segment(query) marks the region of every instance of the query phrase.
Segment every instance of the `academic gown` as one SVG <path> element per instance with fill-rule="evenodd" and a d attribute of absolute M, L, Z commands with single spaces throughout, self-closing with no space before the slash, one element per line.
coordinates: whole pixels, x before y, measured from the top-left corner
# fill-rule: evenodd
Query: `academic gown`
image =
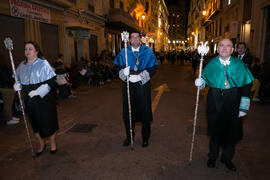
<path fill-rule="evenodd" d="M 151 122 L 153 119 L 152 115 L 151 96 L 151 86 L 150 80 L 144 84 L 140 82 L 133 83 L 129 82 L 130 95 L 131 105 L 132 119 L 134 122 L 145 121 Z M 145 70 L 150 74 L 150 78 L 154 75 L 157 70 L 158 64 L 157 60 L 154 54 L 150 48 L 146 46 L 141 45 L 139 52 L 137 56 L 131 51 L 131 46 L 127 47 L 128 62 L 128 66 L 130 66 L 130 74 L 134 74 L 136 75 L 140 73 Z M 127 84 L 124 80 L 122 84 L 123 116 L 123 120 L 129 120 L 128 105 Z M 125 56 L 125 51 L 123 48 L 115 59 L 114 63 L 118 71 L 126 67 Z M 135 64 L 138 58 L 139 64 L 137 65 Z M 136 72 L 134 69 L 136 65 L 137 70 Z"/>
<path fill-rule="evenodd" d="M 54 89 L 56 84 L 55 80 L 56 76 L 49 64 L 46 60 L 40 59 L 39 58 L 32 64 L 26 62 L 22 62 L 19 66 L 16 71 L 17 73 L 18 79 L 22 86 L 22 91 L 24 96 L 25 109 L 27 113 L 34 133 L 39 133 L 42 138 L 51 136 L 59 129 L 58 125 L 56 105 L 56 101 Z M 43 84 L 49 84 L 50 91 L 42 98 L 38 95 L 31 98 L 28 94 L 33 90 L 35 90 Z"/>
<path fill-rule="evenodd" d="M 248 69 L 242 61 L 237 58 L 233 57 L 230 58 L 230 64 L 226 67 L 221 64 L 218 57 L 211 60 L 207 65 L 203 71 L 202 77 L 206 83 L 210 88 L 208 92 L 207 101 L 207 109 L 208 131 L 208 135 L 211 137 L 219 137 L 222 144 L 234 144 L 243 137 L 242 119 L 238 118 L 240 101 L 242 96 L 249 97 L 251 83 L 254 79 L 252 75 Z M 228 83 L 228 87 L 225 86 L 225 82 L 226 78 Z"/>

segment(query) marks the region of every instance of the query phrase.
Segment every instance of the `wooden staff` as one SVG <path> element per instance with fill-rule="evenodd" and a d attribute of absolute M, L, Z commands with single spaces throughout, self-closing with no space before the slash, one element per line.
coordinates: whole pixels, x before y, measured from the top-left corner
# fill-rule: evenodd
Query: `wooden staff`
<path fill-rule="evenodd" d="M 11 51 L 13 50 L 13 43 L 11 39 L 9 38 L 5 38 L 4 42 L 5 46 L 9 51 L 10 61 L 11 61 L 12 69 L 15 81 L 15 83 L 18 83 L 15 67 L 13 59 L 13 56 Z M 26 119 L 24 108 L 22 100 L 21 93 L 22 92 L 18 91 L 17 90 L 19 99 L 22 112 L 23 116 L 26 129 L 28 139 L 28 143 L 29 142 L 32 153 L 32 157 L 36 156 L 35 155 L 33 148 L 33 147 L 30 135 L 29 130 Z"/>
<path fill-rule="evenodd" d="M 132 125 L 131 106 L 130 97 L 129 80 L 129 74 L 127 77 L 127 87 L 128 103 L 129 119 L 130 136 L 131 148 L 131 150 L 134 150 L 133 133 Z M 127 48 L 127 42 L 129 38 L 129 33 L 127 31 L 123 31 L 123 33 L 121 33 L 122 41 L 124 41 L 125 53 L 125 57 L 126 67 L 128 67 L 128 63 Z"/>
<path fill-rule="evenodd" d="M 197 87 L 197 92 L 196 101 L 195 112 L 193 124 L 193 130 L 191 146 L 189 159 L 189 163 L 191 163 L 192 159 L 193 150 L 194 146 L 195 136 L 196 129 L 197 117 L 198 108 L 199 100 L 200 87 Z M 208 53 L 209 49 L 208 45 L 207 47 L 208 42 L 203 43 L 202 41 L 200 46 L 198 46 L 198 52 L 200 55 L 201 56 L 200 60 L 199 73 L 199 78 L 198 76 L 199 80 L 201 77 L 203 61 L 204 60 L 203 57 Z"/>

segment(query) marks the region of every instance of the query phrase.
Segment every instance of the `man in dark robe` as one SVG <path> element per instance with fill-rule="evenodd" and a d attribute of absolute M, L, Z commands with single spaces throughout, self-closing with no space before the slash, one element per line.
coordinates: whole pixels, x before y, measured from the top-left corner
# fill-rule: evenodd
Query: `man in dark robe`
<path fill-rule="evenodd" d="M 115 66 L 119 73 L 119 78 L 123 81 L 122 85 L 123 107 L 123 117 L 125 125 L 126 133 L 126 138 L 124 142 L 123 141 L 123 146 L 129 146 L 131 141 L 130 130 L 129 113 L 128 104 L 127 85 L 126 81 L 128 75 L 130 80 L 129 86 L 130 92 L 131 112 L 133 139 L 135 135 L 134 130 L 135 126 L 135 122 L 142 122 L 142 141 L 143 139 L 142 147 L 147 147 L 151 131 L 150 124 L 153 118 L 152 116 L 151 99 L 151 89 L 150 80 L 157 70 L 158 66 L 158 62 L 154 54 L 151 49 L 147 46 L 141 44 L 141 36 L 139 32 L 132 32 L 130 35 L 130 40 L 131 46 L 127 46 L 128 66 L 126 68 L 125 51 L 124 47 L 121 51 L 117 56 L 114 61 Z"/>
<path fill-rule="evenodd" d="M 207 110 L 208 130 L 208 134 L 210 137 L 210 143 L 209 145 L 210 151 L 208 155 L 209 159 L 206 165 L 210 168 L 214 168 L 219 153 L 219 149 L 222 148 L 221 162 L 224 163 L 229 170 L 236 171 L 236 168 L 232 161 L 235 151 L 236 142 L 241 139 L 243 134 L 241 117 L 245 116 L 249 109 L 250 100 L 249 96 L 250 92 L 251 84 L 254 79 L 251 73 L 245 64 L 240 59 L 231 56 L 233 49 L 233 45 L 231 39 L 223 39 L 219 42 L 217 50 L 219 54 L 218 56 L 210 60 L 210 61 L 202 72 L 202 78 L 195 81 L 195 85 L 200 87 L 201 89 L 207 84 L 210 88 L 207 98 Z"/>

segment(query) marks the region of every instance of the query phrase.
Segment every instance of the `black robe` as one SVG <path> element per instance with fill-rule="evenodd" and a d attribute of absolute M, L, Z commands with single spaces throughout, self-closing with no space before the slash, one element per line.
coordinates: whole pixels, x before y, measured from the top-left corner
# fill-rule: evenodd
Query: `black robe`
<path fill-rule="evenodd" d="M 140 82 L 134 83 L 129 83 L 130 94 L 132 121 L 136 122 L 145 121 L 151 122 L 153 119 L 152 113 L 151 96 L 151 85 L 149 80 L 148 82 L 143 85 L 142 86 Z M 123 110 L 123 119 L 125 120 L 129 120 L 128 102 L 127 87 L 127 83 L 123 82 L 122 88 Z M 154 75 L 158 68 L 158 66 L 154 66 L 154 67 L 145 69 L 149 72 L 150 78 Z M 129 74 L 139 74 L 140 72 L 141 71 L 136 72 L 131 70 Z"/>
<path fill-rule="evenodd" d="M 52 135 L 59 129 L 58 124 L 57 116 L 56 101 L 54 87 L 55 89 L 55 77 L 54 77 L 46 81 L 37 84 L 23 85 L 22 84 L 22 89 L 24 96 L 24 100 L 26 111 L 29 117 L 30 122 L 34 133 L 39 133 L 42 138 L 51 136 Z M 50 86 L 51 90 L 42 98 L 39 96 L 35 96 L 31 98 L 27 95 L 33 90 L 35 90 L 40 86 L 46 83 Z"/>
<path fill-rule="evenodd" d="M 208 130 L 208 135 L 212 137 L 219 136 L 221 144 L 233 144 L 242 139 L 243 133 L 242 122 L 242 118 L 238 118 L 240 101 L 242 96 L 249 97 L 251 85 L 249 84 L 242 87 L 238 88 L 237 87 L 224 90 L 216 88 L 210 88 L 207 98 L 207 108 Z"/>

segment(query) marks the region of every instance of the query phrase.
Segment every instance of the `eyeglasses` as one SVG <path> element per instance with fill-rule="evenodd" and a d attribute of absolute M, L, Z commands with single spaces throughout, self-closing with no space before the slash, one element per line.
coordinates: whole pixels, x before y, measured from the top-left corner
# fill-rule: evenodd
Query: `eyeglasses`
<path fill-rule="evenodd" d="M 141 37 L 139 36 L 131 36 L 130 39 L 139 39 Z"/>

